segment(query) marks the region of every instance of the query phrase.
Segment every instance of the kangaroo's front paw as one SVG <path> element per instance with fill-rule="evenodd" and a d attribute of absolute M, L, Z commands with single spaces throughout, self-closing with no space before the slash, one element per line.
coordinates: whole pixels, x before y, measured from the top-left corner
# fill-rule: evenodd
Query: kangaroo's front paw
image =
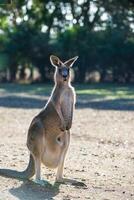
<path fill-rule="evenodd" d="M 66 130 L 70 130 L 71 128 L 71 124 L 69 124 L 66 126 Z"/>
<path fill-rule="evenodd" d="M 66 130 L 70 130 L 71 127 L 67 126 L 66 129 Z"/>
<path fill-rule="evenodd" d="M 65 131 L 66 129 L 66 127 L 63 123 L 60 127 L 61 132 L 62 131 Z"/>

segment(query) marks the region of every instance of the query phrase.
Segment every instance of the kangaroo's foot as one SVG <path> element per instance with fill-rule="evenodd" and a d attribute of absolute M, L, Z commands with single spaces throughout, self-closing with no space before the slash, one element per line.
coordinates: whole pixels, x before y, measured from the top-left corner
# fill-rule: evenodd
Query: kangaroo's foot
<path fill-rule="evenodd" d="M 55 182 L 62 182 L 60 183 L 64 182 L 64 178 L 61 176 L 56 176 Z"/>
<path fill-rule="evenodd" d="M 33 182 L 39 185 L 44 186 L 49 184 L 49 182 L 45 180 L 38 179 L 34 179 L 36 180 L 33 180 Z"/>

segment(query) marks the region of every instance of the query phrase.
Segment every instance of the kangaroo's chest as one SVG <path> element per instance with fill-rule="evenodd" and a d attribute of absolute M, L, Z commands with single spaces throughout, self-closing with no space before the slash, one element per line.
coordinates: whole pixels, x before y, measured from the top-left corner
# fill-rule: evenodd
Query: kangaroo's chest
<path fill-rule="evenodd" d="M 70 106 L 74 101 L 74 95 L 72 90 L 70 89 L 66 89 L 62 90 L 62 91 L 60 95 L 60 104 L 62 104 L 68 108 L 70 107 Z"/>

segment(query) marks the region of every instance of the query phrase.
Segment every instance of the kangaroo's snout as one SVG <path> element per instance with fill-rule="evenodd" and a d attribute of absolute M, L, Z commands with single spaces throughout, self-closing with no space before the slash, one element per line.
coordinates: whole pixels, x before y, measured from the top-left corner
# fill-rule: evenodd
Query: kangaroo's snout
<path fill-rule="evenodd" d="M 64 70 L 62 74 L 64 81 L 66 81 L 69 74 L 67 70 Z"/>
<path fill-rule="evenodd" d="M 62 75 L 65 79 L 68 75 L 66 72 L 62 74 Z"/>
<path fill-rule="evenodd" d="M 62 77 L 63 77 L 64 81 L 66 81 L 68 76 L 69 76 L 69 69 L 66 67 L 62 67 L 64 68 L 59 69 L 59 72 Z"/>

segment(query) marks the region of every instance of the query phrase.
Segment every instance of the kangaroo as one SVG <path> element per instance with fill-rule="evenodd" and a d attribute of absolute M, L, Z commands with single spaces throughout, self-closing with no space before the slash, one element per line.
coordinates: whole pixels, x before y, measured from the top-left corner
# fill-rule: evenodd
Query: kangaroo
<path fill-rule="evenodd" d="M 71 74 L 70 69 L 78 57 L 77 56 L 71 59 L 70 59 L 63 63 L 57 56 L 51 55 L 50 58 L 51 63 L 55 68 L 54 80 L 55 84 L 50 97 L 46 105 L 38 115 L 34 117 L 31 123 L 28 131 L 27 142 L 27 146 L 30 152 L 29 164 L 25 170 L 21 172 L 9 169 L 0 169 L 0 175 L 3 176 L 22 179 L 29 179 L 35 175 L 36 179 L 35 179 L 38 183 L 41 179 L 41 163 L 50 168 L 57 168 L 56 181 L 62 181 L 63 172 L 64 164 L 65 157 L 69 146 L 70 140 L 70 130 L 72 125 L 72 121 L 73 113 L 75 102 L 75 91 L 70 82 L 71 78 Z"/>

